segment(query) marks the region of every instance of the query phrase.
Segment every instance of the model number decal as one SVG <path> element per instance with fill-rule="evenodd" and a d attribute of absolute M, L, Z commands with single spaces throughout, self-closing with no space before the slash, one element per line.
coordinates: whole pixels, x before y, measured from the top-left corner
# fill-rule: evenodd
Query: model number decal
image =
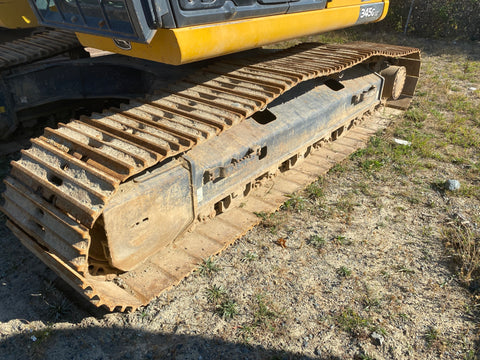
<path fill-rule="evenodd" d="M 378 18 L 380 14 L 379 13 L 381 12 L 374 7 L 365 7 L 360 9 L 360 14 L 359 18 L 361 19 L 368 18 Z"/>
<path fill-rule="evenodd" d="M 384 5 L 383 2 L 379 2 L 381 3 L 376 3 L 361 5 L 359 10 L 359 14 L 357 19 L 356 24 L 360 24 L 367 23 L 375 21 L 380 18 L 382 14 L 384 9 Z"/>

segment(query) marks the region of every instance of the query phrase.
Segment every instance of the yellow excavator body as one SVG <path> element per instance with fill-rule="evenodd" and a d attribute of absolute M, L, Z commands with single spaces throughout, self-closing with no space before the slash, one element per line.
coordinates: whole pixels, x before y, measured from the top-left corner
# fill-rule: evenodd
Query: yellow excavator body
<path fill-rule="evenodd" d="M 0 27 L 8 28 L 12 29 L 21 28 L 25 28 L 34 27 L 38 25 L 36 17 L 28 2 L 29 1 L 8 0 L 0 1 Z"/>
<path fill-rule="evenodd" d="M 361 6 L 366 1 L 358 0 L 334 0 L 327 3 L 326 8 L 321 10 L 269 16 L 256 18 L 171 29 L 159 29 L 149 43 L 131 43 L 131 48 L 124 50 L 118 47 L 111 38 L 82 33 L 76 33 L 78 40 L 85 46 L 135 57 L 174 65 L 178 65 L 207 59 L 263 46 L 283 41 L 340 29 L 350 27 L 358 23 L 362 19 Z M 388 10 L 389 0 L 384 2 L 383 12 L 377 22 L 386 16 Z"/>

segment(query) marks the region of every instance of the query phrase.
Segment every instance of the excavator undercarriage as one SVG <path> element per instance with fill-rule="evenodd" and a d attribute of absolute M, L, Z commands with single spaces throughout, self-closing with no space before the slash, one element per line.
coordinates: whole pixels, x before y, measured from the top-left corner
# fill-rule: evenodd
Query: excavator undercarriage
<path fill-rule="evenodd" d="M 147 96 L 45 130 L 44 135 L 32 140 L 32 144 L 12 166 L 11 174 L 7 177 L 2 210 L 9 218 L 7 225 L 22 243 L 93 304 L 115 310 L 134 309 L 147 303 L 193 271 L 203 259 L 219 252 L 261 220 L 256 213 L 275 211 L 286 199 L 287 195 L 302 188 L 361 146 L 383 123 L 372 115 L 383 105 L 405 110 L 413 96 L 420 69 L 419 50 L 411 48 L 369 43 L 354 43 L 341 45 L 305 44 L 281 51 L 260 51 L 237 54 L 193 66 L 189 72 L 179 71 L 174 82 L 170 73 L 167 82 L 155 81 Z"/>
<path fill-rule="evenodd" d="M 292 192 L 298 191 L 365 143 L 373 133 L 387 124 L 378 115 L 388 108 L 405 109 L 411 101 L 419 75 L 420 57 L 418 49 L 380 44 L 356 43 L 339 45 L 307 43 L 283 50 L 257 50 L 264 45 L 381 20 L 387 15 L 389 0 L 6 0 L 0 1 L 0 140 L 9 140 L 14 132 L 24 132 L 38 122 L 47 125 L 42 136 L 33 138 L 28 148 L 23 150 L 6 178 L 1 209 L 8 217 L 7 225 L 21 242 L 91 303 L 113 311 L 137 309 L 183 279 L 205 259 L 218 253 L 262 219 L 257 214 L 276 211 Z M 57 118 L 73 119 L 56 125 Z"/>

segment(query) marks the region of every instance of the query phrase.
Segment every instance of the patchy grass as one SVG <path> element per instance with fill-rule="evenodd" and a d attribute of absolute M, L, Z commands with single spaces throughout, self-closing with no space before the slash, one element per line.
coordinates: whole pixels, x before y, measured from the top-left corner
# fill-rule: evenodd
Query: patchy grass
<path fill-rule="evenodd" d="M 212 257 L 203 260 L 198 270 L 199 273 L 204 276 L 210 276 L 216 273 L 220 270 L 220 268 L 216 262 Z"/>
<path fill-rule="evenodd" d="M 342 330 L 353 334 L 358 335 L 358 333 L 368 329 L 371 325 L 371 320 L 360 315 L 352 308 L 348 308 L 341 311 L 335 318 L 337 324 Z"/>
<path fill-rule="evenodd" d="M 279 318 L 280 314 L 274 307 L 271 301 L 270 302 L 264 294 L 259 294 L 255 296 L 256 304 L 256 309 L 254 313 L 254 318 L 253 325 L 256 326 L 268 327 L 270 330 L 274 330 L 274 321 Z"/>
<path fill-rule="evenodd" d="M 286 196 L 289 198 L 283 205 L 282 208 L 286 209 L 287 210 L 291 210 L 300 211 L 305 210 L 306 206 L 306 202 L 304 198 L 300 195 L 296 194 L 291 194 Z"/>
<path fill-rule="evenodd" d="M 344 277 L 346 278 L 351 276 L 352 274 L 352 270 L 345 266 L 341 266 L 341 267 L 337 269 L 337 273 L 342 277 Z"/>
<path fill-rule="evenodd" d="M 312 246 L 318 249 L 322 249 L 325 245 L 326 244 L 326 240 L 322 237 L 317 235 L 312 235 L 308 240 L 307 242 Z"/>
<path fill-rule="evenodd" d="M 283 223 L 284 224 L 285 223 L 284 219 L 284 215 L 283 213 L 278 211 L 274 213 L 269 214 L 262 211 L 262 212 L 255 213 L 255 215 L 262 219 L 260 225 L 265 228 L 268 229 L 271 234 L 277 234 Z"/>
<path fill-rule="evenodd" d="M 244 255 L 242 259 L 243 262 L 250 262 L 255 260 L 258 259 L 258 254 L 254 252 L 248 251 L 244 254 Z"/>
<path fill-rule="evenodd" d="M 207 300 L 212 303 L 216 304 L 222 299 L 226 296 L 226 290 L 221 286 L 215 285 L 215 284 L 208 288 L 207 288 L 206 292 Z"/>
<path fill-rule="evenodd" d="M 227 319 L 231 319 L 236 315 L 238 314 L 238 305 L 235 300 L 229 299 L 225 299 L 216 305 L 216 313 L 220 316 L 225 320 Z"/>

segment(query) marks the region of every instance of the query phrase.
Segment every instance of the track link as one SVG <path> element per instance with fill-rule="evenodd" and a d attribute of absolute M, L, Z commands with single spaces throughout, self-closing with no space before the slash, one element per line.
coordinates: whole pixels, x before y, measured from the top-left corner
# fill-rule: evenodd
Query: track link
<path fill-rule="evenodd" d="M 21 39 L 3 43 L 0 43 L 0 71 L 10 68 L 30 63 L 55 56 L 77 48 L 82 48 L 74 33 L 60 30 L 46 30 Z"/>
<path fill-rule="evenodd" d="M 219 62 L 186 79 L 143 99 L 60 125 L 58 129 L 47 128 L 43 136 L 32 140 L 32 148 L 22 151 L 22 159 L 12 163 L 12 172 L 6 180 L 5 202 L 2 210 L 10 219 L 7 224 L 21 242 L 95 305 L 120 310 L 134 309 L 149 302 L 152 298 L 177 283 L 194 269 L 202 258 L 219 252 L 259 221 L 252 211 L 275 210 L 285 200 L 284 195 L 297 189 L 290 180 L 280 178 L 279 187 L 273 198 L 265 202 L 262 196 L 252 196 L 250 209 L 235 209 L 231 211 L 244 213 L 242 226 L 235 225 L 223 214 L 204 224 L 143 264 L 136 270 L 120 275 L 101 276 L 95 273 L 99 267 L 88 257 L 92 227 L 121 183 L 166 159 L 182 153 L 235 125 L 250 116 L 299 83 L 314 78 L 334 75 L 361 62 L 371 62 L 373 66 L 378 59 L 388 58 L 407 69 L 407 80 L 401 97 L 389 105 L 399 108 L 406 108 L 411 100 L 418 78 L 420 63 L 418 49 L 378 44 L 355 43 L 339 45 L 304 44 L 255 60 L 232 59 Z M 333 150 L 327 150 L 324 160 L 313 158 L 318 164 L 317 168 L 326 168 Z M 368 127 L 359 127 L 359 137 L 368 137 L 371 132 Z M 169 261 L 173 258 L 183 260 L 180 268 Z M 221 237 L 216 237 L 221 228 L 223 232 Z M 358 142 L 358 137 L 353 137 L 352 142 Z M 178 250 L 183 248 L 188 245 L 188 251 Z M 219 222 L 229 224 L 222 227 Z"/>

